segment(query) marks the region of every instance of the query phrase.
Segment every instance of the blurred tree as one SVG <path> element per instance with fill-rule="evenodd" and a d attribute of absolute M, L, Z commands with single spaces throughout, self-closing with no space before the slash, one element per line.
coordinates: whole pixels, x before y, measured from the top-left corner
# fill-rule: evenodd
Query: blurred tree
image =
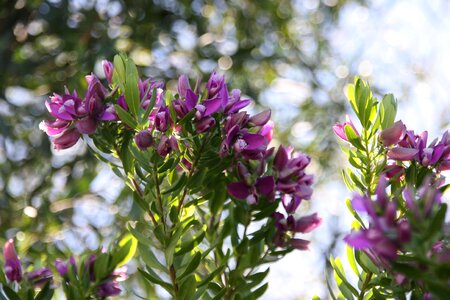
<path fill-rule="evenodd" d="M 139 211 L 132 207 L 128 190 L 121 185 L 114 188 L 105 188 L 101 164 L 80 145 L 75 152 L 55 156 L 45 135 L 39 131 L 38 125 L 45 115 L 44 99 L 52 92 L 62 92 L 63 85 L 82 92 L 85 87 L 82 77 L 92 70 L 101 75 L 101 59 L 110 59 L 118 51 L 128 52 L 145 75 L 165 80 L 169 87 L 175 87 L 177 75 L 182 73 L 204 77 L 214 69 L 226 71 L 231 85 L 239 88 L 262 105 L 271 105 L 279 123 L 277 138 L 281 141 L 287 141 L 312 154 L 323 168 L 333 164 L 334 147 L 329 128 L 343 112 L 342 89 L 347 77 L 339 79 L 334 75 L 335 63 L 331 55 L 327 32 L 338 20 L 340 10 L 353 0 L 294 1 L 208 0 L 156 0 L 152 1 L 68 0 L 2 0 L 0 9 L 0 229 L 3 238 L 16 235 L 22 248 L 37 257 L 52 260 L 62 251 L 80 251 L 85 247 L 95 248 L 123 230 L 125 217 L 130 211 L 138 217 Z M 294 91 L 288 104 L 282 100 L 284 93 Z M 308 134 L 299 135 L 299 126 L 308 129 Z M 294 112 L 287 116 L 283 115 L 285 106 Z M 109 212 L 101 216 L 105 221 L 96 220 L 100 211 Z M 101 205 L 108 205 L 106 211 Z"/>

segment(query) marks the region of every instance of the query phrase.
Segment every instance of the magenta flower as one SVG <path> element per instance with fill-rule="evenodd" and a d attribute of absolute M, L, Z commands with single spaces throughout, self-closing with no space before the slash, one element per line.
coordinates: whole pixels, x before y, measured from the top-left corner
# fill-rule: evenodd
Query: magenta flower
<path fill-rule="evenodd" d="M 293 154 L 290 159 L 288 150 L 284 147 L 280 146 L 275 156 L 273 167 L 277 174 L 276 189 L 282 194 L 288 194 L 292 198 L 294 202 L 292 205 L 296 208 L 302 199 L 309 200 L 312 194 L 312 190 L 311 186 L 313 182 L 313 176 L 305 174 L 305 168 L 310 164 L 310 158 L 304 154 L 298 153 Z M 289 206 L 284 202 L 285 207 Z"/>
<path fill-rule="evenodd" d="M 113 273 L 104 279 L 102 281 L 97 287 L 97 295 L 100 297 L 108 297 L 118 295 L 122 292 L 119 286 L 119 281 L 123 281 L 127 278 L 126 269 L 125 267 L 121 267 L 117 269 L 113 271 Z"/>
<path fill-rule="evenodd" d="M 380 132 L 380 139 L 383 145 L 387 147 L 398 143 L 403 137 L 406 132 L 406 127 L 401 120 L 396 122 L 395 122 L 392 126 Z"/>
<path fill-rule="evenodd" d="M 178 143 L 175 137 L 173 136 L 168 137 L 167 135 L 163 134 L 161 137 L 156 149 L 156 152 L 162 157 L 164 157 L 172 151 L 174 150 L 178 150 Z"/>
<path fill-rule="evenodd" d="M 229 183 L 227 187 L 229 194 L 235 198 L 242 200 L 246 200 L 249 205 L 257 204 L 261 196 L 266 197 L 269 201 L 273 201 L 274 197 L 274 192 L 275 184 L 273 176 L 265 176 L 257 179 L 254 185 L 248 183 L 244 181 L 238 182 Z"/>
<path fill-rule="evenodd" d="M 159 131 L 163 132 L 167 131 L 169 127 L 171 122 L 170 117 L 170 112 L 169 107 L 164 105 L 165 106 L 160 106 L 154 118 L 154 122 L 155 128 Z"/>
<path fill-rule="evenodd" d="M 241 101 L 240 97 L 241 91 L 237 89 L 233 89 L 231 93 L 231 97 L 229 97 L 228 101 L 225 106 L 223 111 L 227 114 L 231 114 L 239 112 L 239 110 L 245 107 L 251 103 L 251 99 L 242 99 Z"/>
<path fill-rule="evenodd" d="M 26 274 L 27 279 L 34 287 L 39 288 L 43 287 L 46 284 L 52 281 L 53 277 L 53 275 L 50 269 L 46 267 L 44 267 L 32 271 Z"/>
<path fill-rule="evenodd" d="M 55 149 L 58 150 L 67 149 L 75 145 L 81 136 L 79 131 L 75 128 L 71 128 L 63 132 L 59 137 L 55 138 L 52 142 L 54 146 Z"/>
<path fill-rule="evenodd" d="M 333 126 L 333 130 L 336 135 L 343 140 L 347 142 L 348 142 L 348 139 L 345 132 L 345 127 L 348 126 L 352 129 L 357 136 L 359 136 L 359 133 L 352 122 L 348 115 L 346 115 L 346 123 L 345 121 L 342 125 L 338 123 Z"/>
<path fill-rule="evenodd" d="M 385 177 L 381 175 L 376 190 L 376 196 L 375 201 L 364 195 L 355 195 L 352 200 L 352 205 L 355 210 L 368 213 L 369 217 L 369 228 L 360 230 L 347 235 L 344 240 L 351 246 L 356 249 L 365 250 L 368 255 L 375 261 L 385 264 L 389 261 L 394 260 L 397 256 L 397 252 L 403 249 L 404 245 L 410 241 L 411 237 L 411 230 L 410 225 L 406 219 L 397 219 L 397 204 L 395 198 L 390 201 L 386 192 L 386 188 L 387 182 Z"/>
<path fill-rule="evenodd" d="M 109 84 L 113 83 L 112 82 L 112 79 L 113 75 L 114 67 L 113 63 L 107 60 L 103 60 L 102 63 L 103 68 L 105 76 Z"/>
<path fill-rule="evenodd" d="M 221 107 L 225 107 L 227 105 L 228 101 L 228 93 L 226 85 L 224 76 L 222 76 L 218 75 L 214 70 L 207 83 L 206 88 L 208 92 L 208 99 L 219 99 L 221 103 Z"/>
<path fill-rule="evenodd" d="M 310 232 L 316 228 L 322 223 L 322 219 L 319 217 L 317 213 L 313 213 L 313 214 L 306 216 L 300 218 L 296 220 L 293 215 L 290 215 L 287 219 L 287 225 L 290 230 L 290 231 L 300 233 L 306 233 Z"/>
<path fill-rule="evenodd" d="M 262 127 L 258 133 L 259 134 L 263 136 L 264 136 L 267 141 L 267 142 L 271 142 L 273 135 L 274 122 L 270 120 L 263 126 Z"/>
<path fill-rule="evenodd" d="M 69 270 L 69 264 L 72 265 L 74 272 L 77 273 L 77 270 L 75 258 L 72 255 L 69 260 L 69 262 L 65 262 L 59 258 L 55 260 L 55 267 L 59 274 L 64 277 L 68 272 Z"/>
<path fill-rule="evenodd" d="M 15 281 L 19 283 L 22 279 L 22 269 L 20 260 L 17 254 L 15 249 L 13 240 L 11 239 L 5 243 L 3 254 L 4 252 L 4 272 L 6 276 L 7 279 L 11 282 Z"/>

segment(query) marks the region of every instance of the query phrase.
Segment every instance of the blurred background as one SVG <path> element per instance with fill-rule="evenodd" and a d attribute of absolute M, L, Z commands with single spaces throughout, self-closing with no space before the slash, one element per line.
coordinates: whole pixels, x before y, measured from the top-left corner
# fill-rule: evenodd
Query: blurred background
<path fill-rule="evenodd" d="M 450 100 L 448 93 L 450 84 L 450 2 L 443 0 L 426 1 L 416 0 L 272 0 L 196 0 L 192 1 L 176 0 L 70 0 L 0 0 L 0 242 L 16 236 L 22 256 L 27 255 L 26 263 L 53 261 L 57 257 L 105 246 L 121 232 L 129 215 L 139 217 L 139 210 L 133 206 L 128 190 L 105 165 L 97 161 L 82 142 L 67 151 L 53 152 L 46 135 L 38 129 L 39 122 L 47 117 L 44 102 L 50 94 L 63 92 L 64 86 L 85 93 L 84 76 L 93 71 L 102 77 L 101 59 L 111 59 L 118 50 L 129 53 L 139 67 L 142 75 L 165 80 L 168 87 L 175 87 L 177 75 L 202 76 L 206 80 L 213 69 L 226 75 L 230 88 L 238 88 L 256 101 L 255 111 L 270 106 L 276 124 L 275 143 L 287 143 L 310 155 L 314 161 L 310 171 L 316 175 L 315 194 L 307 210 L 318 211 L 324 219 L 323 225 L 312 234 L 313 245 L 311 251 L 292 253 L 271 268 L 269 289 L 264 299 L 309 299 L 316 294 L 327 300 L 326 277 L 330 275 L 327 260 L 330 254 L 342 256 L 342 239 L 352 221 L 345 208 L 345 199 L 349 194 L 340 179 L 340 171 L 345 165 L 338 140 L 332 135 L 331 125 L 343 119 L 348 107 L 345 96 L 346 86 L 356 74 L 367 80 L 379 96 L 392 91 L 399 101 L 399 115 L 408 127 L 417 131 L 429 130 L 431 137 L 437 137 L 449 124 Z M 135 299 L 133 292 L 145 297 L 147 290 L 135 277 L 125 283 L 124 299 Z M 130 273 L 136 268 L 131 263 Z"/>

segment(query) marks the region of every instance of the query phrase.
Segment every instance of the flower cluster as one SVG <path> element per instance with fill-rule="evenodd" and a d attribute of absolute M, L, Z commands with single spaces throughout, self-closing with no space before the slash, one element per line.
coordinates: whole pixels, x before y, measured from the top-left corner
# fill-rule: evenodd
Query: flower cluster
<path fill-rule="evenodd" d="M 15 282 L 19 283 L 23 280 L 22 271 L 22 266 L 19 258 L 15 249 L 13 240 L 11 239 L 6 242 L 4 249 L 4 272 L 7 279 L 11 282 Z M 26 280 L 36 287 L 41 287 L 46 284 L 52 281 L 53 275 L 49 268 L 44 267 L 32 271 L 25 274 Z"/>
<path fill-rule="evenodd" d="M 435 167 L 437 171 L 450 170 L 450 137 L 448 131 L 444 133 L 440 140 L 436 139 L 427 145 L 428 136 L 428 132 L 424 131 L 420 134 L 416 134 L 411 130 L 407 130 L 402 121 L 398 121 L 391 126 L 380 133 L 380 140 L 385 147 L 389 147 L 387 154 L 388 158 L 398 161 L 409 161 L 414 160 L 424 167 Z"/>
<path fill-rule="evenodd" d="M 118 268 L 101 280 L 96 280 L 94 266 L 96 259 L 96 255 L 91 255 L 84 266 L 89 275 L 91 282 L 99 282 L 101 283 L 96 285 L 96 295 L 102 298 L 117 295 L 121 293 L 121 290 L 118 284 L 121 281 L 125 280 L 127 277 L 124 267 Z M 4 269 L 5 275 L 9 282 L 14 282 L 18 283 L 22 282 L 22 265 L 15 249 L 13 240 L 11 239 L 6 242 L 4 249 L 4 254 L 5 264 Z M 24 274 L 26 279 L 34 288 L 41 288 L 48 283 L 53 287 L 53 274 L 49 267 L 43 267 Z M 74 257 L 70 257 L 68 263 L 58 258 L 55 262 L 55 267 L 58 272 L 65 282 L 69 283 L 69 272 L 73 272 L 75 277 L 79 276 L 76 263 Z M 85 271 L 80 271 L 81 273 Z"/>
<path fill-rule="evenodd" d="M 386 180 L 385 176 L 380 176 L 376 191 L 375 200 L 373 200 L 367 195 L 354 195 L 352 202 L 353 207 L 356 211 L 368 213 L 369 219 L 369 227 L 349 234 L 345 239 L 348 244 L 356 249 L 364 249 L 372 259 L 374 261 L 386 265 L 386 261 L 393 261 L 397 256 L 398 251 L 403 249 L 403 245 L 411 240 L 411 226 L 409 222 L 406 218 L 398 218 L 397 213 L 398 203 L 398 199 L 394 197 L 391 200 L 386 193 Z"/>
<path fill-rule="evenodd" d="M 134 138 L 136 146 L 142 151 L 152 150 L 164 158 L 173 151 L 178 151 L 181 147 L 191 149 L 188 142 L 179 143 L 191 128 L 195 131 L 190 134 L 206 134 L 216 127 L 222 139 L 218 151 L 220 158 L 233 157 L 230 174 L 237 173 L 237 178 L 232 176 L 227 188 L 229 195 L 240 200 L 244 200 L 250 205 L 259 204 L 263 198 L 267 202 L 281 201 L 285 209 L 285 213 L 277 212 L 272 216 L 277 230 L 275 241 L 276 247 L 288 245 L 301 249 L 307 249 L 307 241 L 290 238 L 297 232 L 306 233 L 318 226 L 322 220 L 315 214 L 296 220 L 294 215 L 302 200 L 311 199 L 313 176 L 304 173 L 311 159 L 302 153 L 293 153 L 291 148 L 280 146 L 274 157 L 274 148 L 267 148 L 272 138 L 274 123 L 270 120 L 271 111 L 267 110 L 252 116 L 242 109 L 250 104 L 251 100 L 241 98 L 241 92 L 236 89 L 229 92 L 224 77 L 213 71 L 203 91 L 199 80 L 193 89 L 185 75 L 178 78 L 178 95 L 167 97 L 163 83 L 147 79 L 138 81 L 140 105 L 140 110 L 145 111 L 153 100 L 152 106 L 148 112 L 147 127 L 134 128 Z M 104 71 L 112 91 L 108 92 L 94 75 L 88 76 L 88 89 L 84 100 L 79 99 L 76 94 L 60 96 L 55 95 L 47 105 L 51 114 L 56 117 L 56 121 L 45 121 L 41 127 L 50 135 L 62 134 L 52 141 L 56 149 L 70 148 L 78 139 L 81 133 L 88 134 L 94 133 L 98 120 L 118 121 L 118 105 L 124 112 L 130 112 L 128 100 L 122 90 L 115 101 L 113 96 L 117 89 L 111 84 L 115 67 L 111 62 L 103 61 Z M 181 162 L 188 170 L 193 164 L 183 157 Z"/>

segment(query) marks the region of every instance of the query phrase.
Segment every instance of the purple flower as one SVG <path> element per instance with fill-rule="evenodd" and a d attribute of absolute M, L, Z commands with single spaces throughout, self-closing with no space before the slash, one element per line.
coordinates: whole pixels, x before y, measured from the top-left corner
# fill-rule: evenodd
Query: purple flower
<path fill-rule="evenodd" d="M 418 154 L 419 150 L 412 148 L 398 147 L 396 147 L 391 149 L 387 152 L 387 156 L 391 159 L 397 160 L 400 161 L 407 161 L 411 160 Z"/>
<path fill-rule="evenodd" d="M 107 60 L 103 60 L 102 63 L 103 68 L 105 76 L 109 84 L 113 83 L 112 82 L 112 79 L 113 75 L 114 67 L 113 63 Z"/>
<path fill-rule="evenodd" d="M 4 272 L 7 278 L 10 282 L 17 281 L 15 282 L 20 282 L 22 279 L 22 269 L 20 260 L 17 254 L 15 249 L 13 240 L 9 239 L 5 244 L 3 254 L 4 252 Z"/>
<path fill-rule="evenodd" d="M 246 200 L 248 204 L 252 205 L 258 203 L 260 195 L 266 197 L 269 201 L 273 201 L 274 197 L 274 192 L 275 184 L 273 176 L 266 176 L 257 179 L 254 185 L 248 184 L 248 182 L 240 181 L 242 182 L 237 182 L 229 183 L 227 187 L 229 194 L 234 197 L 241 200 Z"/>
<path fill-rule="evenodd" d="M 381 131 L 380 135 L 380 139 L 383 145 L 387 147 L 398 143 L 402 138 L 406 131 L 406 127 L 401 120 L 396 122 L 390 127 Z"/>
<path fill-rule="evenodd" d="M 207 131 L 208 130 L 216 124 L 216 120 L 212 117 L 205 117 L 200 120 L 196 122 L 196 130 L 198 133 L 202 133 Z"/>
<path fill-rule="evenodd" d="M 240 98 L 240 94 L 241 94 L 240 90 L 234 89 L 231 93 L 231 97 L 229 97 L 228 101 L 225 106 L 224 109 L 225 114 L 230 114 L 239 112 L 239 110 L 245 107 L 251 103 L 251 99 L 245 99 L 241 100 Z"/>
<path fill-rule="evenodd" d="M 178 80 L 178 93 L 181 98 L 186 98 L 187 91 L 190 90 L 191 90 L 188 77 L 185 75 L 181 75 Z"/>
<path fill-rule="evenodd" d="M 120 290 L 119 283 L 120 281 L 124 281 L 127 277 L 126 271 L 126 267 L 121 267 L 117 269 L 113 271 L 113 273 L 104 279 L 102 281 L 98 286 L 97 289 L 97 295 L 100 297 L 106 297 L 113 296 L 117 295 L 121 293 L 121 288 Z"/>
<path fill-rule="evenodd" d="M 218 99 L 220 99 L 223 106 L 224 108 L 228 102 L 228 93 L 226 85 L 224 76 L 221 76 L 216 73 L 216 71 L 213 71 L 207 83 L 206 88 L 208 92 L 208 99 L 220 98 Z"/>
<path fill-rule="evenodd" d="M 27 280 L 35 287 L 39 288 L 43 287 L 47 283 L 52 281 L 53 275 L 50 269 L 46 267 L 44 267 L 32 271 L 28 273 L 26 273 Z"/>
<path fill-rule="evenodd" d="M 273 135 L 274 122 L 270 120 L 260 129 L 260 130 L 258 133 L 266 138 L 267 142 L 271 142 Z"/>
<path fill-rule="evenodd" d="M 277 175 L 276 188 L 281 194 L 282 201 L 288 213 L 293 213 L 303 199 L 306 200 L 310 199 L 312 192 L 311 186 L 313 182 L 313 176 L 305 173 L 306 168 L 310 162 L 310 158 L 304 154 L 298 153 L 292 153 L 290 158 L 290 151 L 284 147 L 280 146 L 275 156 L 274 160 L 273 167 Z M 289 198 L 291 202 L 287 202 Z"/>
<path fill-rule="evenodd" d="M 346 126 L 350 126 L 350 127 L 357 136 L 359 136 L 359 133 L 352 122 L 348 115 L 346 115 L 346 123 L 345 121 L 342 125 L 338 123 L 333 126 L 333 130 L 335 134 L 343 140 L 348 142 L 348 139 L 345 132 L 345 128 Z"/>
<path fill-rule="evenodd" d="M 317 213 L 313 213 L 313 214 L 299 218 L 296 221 L 293 215 L 290 215 L 287 220 L 287 224 L 289 229 L 293 232 L 302 233 L 306 233 L 310 232 L 316 228 L 321 224 L 322 220 L 318 215 Z"/>
<path fill-rule="evenodd" d="M 50 121 L 46 120 L 42 121 L 39 125 L 39 128 L 44 131 L 47 135 L 52 136 L 58 135 L 59 134 L 66 130 L 70 125 L 70 121 L 68 121 L 60 119 L 56 119 L 55 121 Z"/>
<path fill-rule="evenodd" d="M 71 255 L 68 262 L 65 262 L 59 258 L 55 260 L 55 267 L 59 274 L 64 277 L 68 272 L 69 270 L 69 264 L 71 265 L 76 275 L 77 271 L 77 268 L 75 258 L 72 256 Z"/>
<path fill-rule="evenodd" d="M 75 122 L 75 126 L 81 134 L 91 134 L 95 133 L 97 126 L 97 121 L 93 118 L 91 116 L 87 116 Z"/>
<path fill-rule="evenodd" d="M 178 143 L 175 137 L 173 136 L 168 137 L 167 135 L 163 134 L 161 137 L 156 149 L 156 151 L 161 157 L 165 157 L 168 154 L 173 150 L 178 150 Z"/>
<path fill-rule="evenodd" d="M 67 149 L 75 145 L 81 136 L 79 131 L 75 128 L 71 128 L 63 132 L 60 136 L 56 138 L 52 141 L 55 149 L 58 150 Z"/>
<path fill-rule="evenodd" d="M 117 281 L 112 280 L 108 281 L 97 286 L 97 295 L 100 297 L 106 297 L 118 295 L 121 293 L 121 290 Z"/>
<path fill-rule="evenodd" d="M 254 126 L 263 126 L 270 120 L 271 114 L 271 110 L 267 110 L 253 116 L 249 119 L 249 125 Z"/>
<path fill-rule="evenodd" d="M 365 250 L 374 261 L 379 261 L 384 264 L 395 259 L 398 251 L 402 250 L 405 244 L 411 240 L 411 230 L 409 222 L 405 219 L 397 219 L 397 198 L 390 199 L 386 193 L 387 179 L 382 175 L 379 180 L 376 190 L 376 196 L 374 201 L 366 195 L 354 195 L 352 201 L 352 205 L 355 210 L 360 211 L 367 212 L 369 216 L 369 228 L 350 233 L 344 240 L 351 246 L 357 249 Z"/>
<path fill-rule="evenodd" d="M 138 132 L 135 137 L 135 141 L 138 148 L 143 151 L 145 150 L 149 147 L 153 145 L 153 139 L 152 134 L 150 130 L 142 130 Z"/>
<path fill-rule="evenodd" d="M 168 106 L 160 106 L 154 118 L 154 122 L 155 128 L 159 131 L 163 132 L 167 131 L 170 125 L 171 120 L 170 119 L 170 111 Z"/>

